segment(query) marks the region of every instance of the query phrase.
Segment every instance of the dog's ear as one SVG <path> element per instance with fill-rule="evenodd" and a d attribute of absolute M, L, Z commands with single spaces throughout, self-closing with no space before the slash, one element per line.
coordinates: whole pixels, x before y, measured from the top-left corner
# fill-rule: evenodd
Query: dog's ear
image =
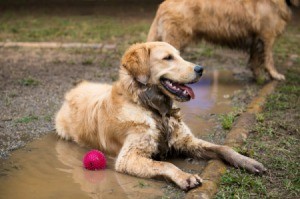
<path fill-rule="evenodd" d="M 132 75 L 135 80 L 145 85 L 147 84 L 150 77 L 150 65 L 149 63 L 150 49 L 147 48 L 145 44 L 136 44 L 132 46 L 131 46 L 125 53 L 122 59 L 122 66 L 128 71 L 130 75 Z"/>

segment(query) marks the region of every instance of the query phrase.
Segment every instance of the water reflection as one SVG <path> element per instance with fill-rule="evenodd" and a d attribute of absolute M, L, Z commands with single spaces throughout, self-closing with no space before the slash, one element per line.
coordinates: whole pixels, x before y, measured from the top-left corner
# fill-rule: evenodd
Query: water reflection
<path fill-rule="evenodd" d="M 216 125 L 216 121 L 215 118 L 211 118 L 210 115 L 215 114 L 219 114 L 228 112 L 232 111 L 232 106 L 230 97 L 238 90 L 244 88 L 238 81 L 233 78 L 233 74 L 229 71 L 222 71 L 214 70 L 203 75 L 203 76 L 197 84 L 190 85 L 193 89 L 195 93 L 195 99 L 190 101 L 186 103 L 179 103 L 179 107 L 181 108 L 184 115 L 184 119 L 193 132 L 195 134 L 201 137 L 205 136 L 209 134 L 212 127 Z"/>
<path fill-rule="evenodd" d="M 215 105 L 217 99 L 218 85 L 218 81 L 219 71 L 213 71 L 212 73 L 208 74 L 201 78 L 201 79 L 197 84 L 193 84 L 189 86 L 194 90 L 196 96 L 194 100 L 191 100 L 187 103 L 182 104 L 181 107 L 183 107 L 185 112 L 192 113 L 198 113 L 209 110 Z"/>
<path fill-rule="evenodd" d="M 150 198 L 158 197 L 163 195 L 161 188 L 165 183 L 162 181 L 147 179 L 137 178 L 127 175 L 115 172 L 113 169 L 114 162 L 114 158 L 107 157 L 107 168 L 104 170 L 94 171 L 90 171 L 83 168 L 81 158 L 82 160 L 83 154 L 82 148 L 78 147 L 77 144 L 71 142 L 67 142 L 63 140 L 59 140 L 57 143 L 55 148 L 57 153 L 57 157 L 62 163 L 66 165 L 69 169 L 59 169 L 60 171 L 68 173 L 72 175 L 74 182 L 79 184 L 82 191 L 87 193 L 90 197 L 95 199 L 114 198 L 124 198 L 126 195 L 126 198 L 140 198 L 145 197 L 149 198 L 149 194 L 153 195 Z"/>

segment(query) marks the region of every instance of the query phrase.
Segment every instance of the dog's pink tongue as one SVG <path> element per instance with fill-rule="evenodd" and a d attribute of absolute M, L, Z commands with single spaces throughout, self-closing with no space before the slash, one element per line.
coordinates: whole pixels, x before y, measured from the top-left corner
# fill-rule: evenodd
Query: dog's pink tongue
<path fill-rule="evenodd" d="M 186 90 L 193 100 L 195 97 L 195 95 L 192 89 L 192 88 L 189 87 L 185 85 L 178 85 L 178 87 L 184 90 Z"/>

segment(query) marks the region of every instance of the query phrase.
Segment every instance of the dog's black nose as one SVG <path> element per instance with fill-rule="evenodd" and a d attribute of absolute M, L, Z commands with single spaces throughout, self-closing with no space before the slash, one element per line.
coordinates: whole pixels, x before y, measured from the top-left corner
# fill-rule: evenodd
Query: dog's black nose
<path fill-rule="evenodd" d="M 203 71 L 204 70 L 202 66 L 196 65 L 194 68 L 194 70 L 197 74 L 202 75 Z"/>

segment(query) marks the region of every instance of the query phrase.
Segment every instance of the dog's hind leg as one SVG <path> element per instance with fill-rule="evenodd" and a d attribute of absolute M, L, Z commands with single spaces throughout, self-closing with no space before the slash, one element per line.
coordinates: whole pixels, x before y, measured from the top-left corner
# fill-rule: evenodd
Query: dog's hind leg
<path fill-rule="evenodd" d="M 255 38 L 250 48 L 250 56 L 248 64 L 253 73 L 256 80 L 264 79 L 263 78 L 262 76 L 264 71 L 263 65 L 264 63 L 264 44 L 262 40 L 258 38 Z"/>
<path fill-rule="evenodd" d="M 264 43 L 264 60 L 265 68 L 272 78 L 276 80 L 285 80 L 285 76 L 279 73 L 278 72 L 274 66 L 273 54 L 272 49 L 273 51 L 273 43 L 274 45 L 275 36 L 271 35 L 267 35 L 269 36 L 265 36 Z"/>
<path fill-rule="evenodd" d="M 184 50 L 184 49 L 192 39 L 192 33 L 189 33 L 181 28 L 179 24 L 173 23 L 168 23 L 163 27 L 164 29 L 162 36 L 162 41 L 166 42 L 170 44 L 179 50 Z"/>
<path fill-rule="evenodd" d="M 140 177 L 150 178 L 160 176 L 162 176 L 171 180 L 178 185 L 181 189 L 186 190 L 199 186 L 202 182 L 201 178 L 197 175 L 186 173 L 181 170 L 171 163 L 159 161 L 152 160 L 151 156 L 157 152 L 157 141 L 149 134 L 133 134 L 128 136 L 117 158 L 116 162 L 115 167 L 118 172 L 125 173 Z"/>
<path fill-rule="evenodd" d="M 171 146 L 176 150 L 184 153 L 185 154 L 189 155 L 194 158 L 206 158 L 221 159 L 238 168 L 243 168 L 253 173 L 262 173 L 266 170 L 263 165 L 255 160 L 242 155 L 236 152 L 231 148 L 227 146 L 213 144 L 202 140 L 197 138 L 191 133 L 189 128 L 183 123 L 181 123 L 179 129 L 173 133 L 170 142 Z"/>

